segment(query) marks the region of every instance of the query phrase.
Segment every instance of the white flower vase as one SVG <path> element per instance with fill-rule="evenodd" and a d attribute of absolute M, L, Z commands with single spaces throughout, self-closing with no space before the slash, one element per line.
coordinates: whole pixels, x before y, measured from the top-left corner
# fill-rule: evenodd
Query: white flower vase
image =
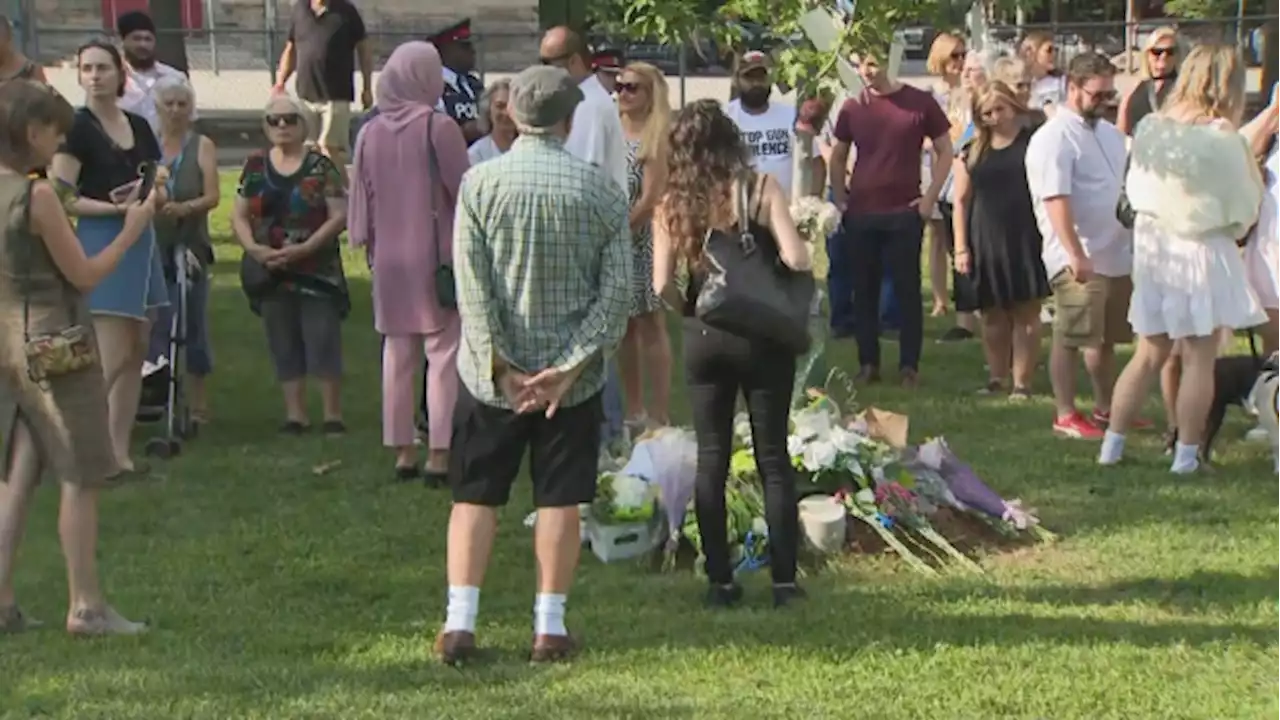
<path fill-rule="evenodd" d="M 839 553 L 843 550 L 846 540 L 847 519 L 848 515 L 844 505 L 828 495 L 816 495 L 805 498 L 799 502 L 799 515 L 802 530 L 807 541 L 818 553 L 826 555 Z"/>

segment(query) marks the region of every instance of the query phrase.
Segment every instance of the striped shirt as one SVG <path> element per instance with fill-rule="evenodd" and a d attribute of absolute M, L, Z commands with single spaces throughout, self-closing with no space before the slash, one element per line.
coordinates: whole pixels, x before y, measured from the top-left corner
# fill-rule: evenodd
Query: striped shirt
<path fill-rule="evenodd" d="M 604 356 L 613 352 L 625 332 L 630 305 L 632 260 L 627 197 L 605 171 L 568 153 L 559 139 L 523 134 L 504 155 L 471 168 L 464 177 L 459 194 L 453 250 L 463 334 L 456 359 L 461 379 L 472 396 L 490 406 L 510 408 L 493 379 L 493 366 L 499 359 L 528 374 L 554 367 L 565 370 L 588 363 L 560 403 L 567 407 L 586 401 L 602 389 L 605 377 Z"/>

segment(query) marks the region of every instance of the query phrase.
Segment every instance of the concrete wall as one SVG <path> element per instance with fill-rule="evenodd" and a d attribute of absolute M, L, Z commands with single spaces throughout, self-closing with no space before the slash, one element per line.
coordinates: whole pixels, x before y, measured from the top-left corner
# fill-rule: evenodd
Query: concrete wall
<path fill-rule="evenodd" d="M 465 5 L 449 3 L 444 7 L 422 0 L 355 0 L 383 59 L 398 43 L 421 38 L 464 17 L 471 17 L 481 61 L 486 68 L 499 71 L 521 68 L 537 56 L 538 16 L 537 0 L 471 0 Z M 294 0 L 221 0 L 213 3 L 215 15 L 204 23 L 209 32 L 192 32 L 187 39 L 192 69 L 213 70 L 215 46 L 219 70 L 244 70 L 264 68 L 275 63 L 274 56 L 283 45 Z M 30 0 L 37 59 L 50 66 L 64 62 L 81 42 L 103 27 L 102 0 Z"/>

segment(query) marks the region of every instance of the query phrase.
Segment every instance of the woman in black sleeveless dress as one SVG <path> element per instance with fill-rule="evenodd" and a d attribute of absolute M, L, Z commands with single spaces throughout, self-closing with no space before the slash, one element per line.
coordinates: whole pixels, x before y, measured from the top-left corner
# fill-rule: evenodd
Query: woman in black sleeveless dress
<path fill-rule="evenodd" d="M 956 165 L 953 232 L 956 238 L 956 269 L 973 276 L 984 326 L 984 342 L 990 374 L 984 393 L 1000 392 L 1012 380 L 1011 399 L 1026 399 L 1038 357 L 1041 301 L 1049 295 L 1049 284 L 1041 255 L 1043 243 L 1037 226 L 1025 170 L 1026 150 L 1033 130 L 1025 120 L 1026 109 L 1009 86 L 996 80 L 982 89 L 975 102 L 976 135 Z"/>
<path fill-rule="evenodd" d="M 1176 30 L 1167 27 L 1154 30 L 1145 42 L 1141 61 L 1145 77 L 1124 98 L 1119 109 L 1118 126 L 1126 135 L 1132 135 L 1139 121 L 1158 109 L 1175 84 L 1177 74 L 1179 45 Z"/>
<path fill-rule="evenodd" d="M 811 258 L 790 217 L 789 202 L 774 177 L 751 172 L 746 148 L 735 126 L 715 100 L 702 100 L 681 108 L 671 128 L 668 189 L 654 215 L 653 290 L 672 307 L 683 309 L 685 377 L 698 449 L 695 492 L 695 509 L 709 582 L 707 601 L 711 606 L 730 606 L 741 600 L 742 587 L 735 583 L 727 539 L 726 485 L 734 443 L 733 419 L 739 392 L 746 398 L 756 459 L 763 486 L 774 604 L 781 606 L 804 595 L 795 583 L 799 533 L 795 473 L 786 447 L 796 355 L 783 346 L 709 326 L 694 316 L 693 305 L 705 275 L 702 247 L 708 232 L 734 232 L 744 218 L 761 251 L 796 270 L 809 270 Z M 675 286 L 676 268 L 682 264 L 688 268 L 689 286 L 683 295 Z M 746 209 L 737 200 L 740 188 L 749 190 Z"/>

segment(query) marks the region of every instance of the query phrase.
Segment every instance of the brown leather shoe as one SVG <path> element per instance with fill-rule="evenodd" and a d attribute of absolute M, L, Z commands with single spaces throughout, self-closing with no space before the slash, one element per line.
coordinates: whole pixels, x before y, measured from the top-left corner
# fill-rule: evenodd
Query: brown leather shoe
<path fill-rule="evenodd" d="M 577 653 L 580 647 L 572 635 L 535 635 L 530 656 L 530 663 L 553 663 L 567 660 Z"/>
<path fill-rule="evenodd" d="M 877 383 L 881 380 L 879 369 L 873 366 L 862 366 L 860 370 L 854 379 L 856 383 L 865 384 Z"/>
<path fill-rule="evenodd" d="M 919 384 L 919 377 L 917 371 L 907 368 L 900 370 L 900 383 L 902 388 L 908 390 L 914 390 L 918 388 Z"/>
<path fill-rule="evenodd" d="M 446 632 L 442 629 L 437 635 L 434 645 L 434 652 L 443 664 L 450 665 L 457 665 L 474 656 L 477 648 L 474 633 L 463 631 Z"/>

